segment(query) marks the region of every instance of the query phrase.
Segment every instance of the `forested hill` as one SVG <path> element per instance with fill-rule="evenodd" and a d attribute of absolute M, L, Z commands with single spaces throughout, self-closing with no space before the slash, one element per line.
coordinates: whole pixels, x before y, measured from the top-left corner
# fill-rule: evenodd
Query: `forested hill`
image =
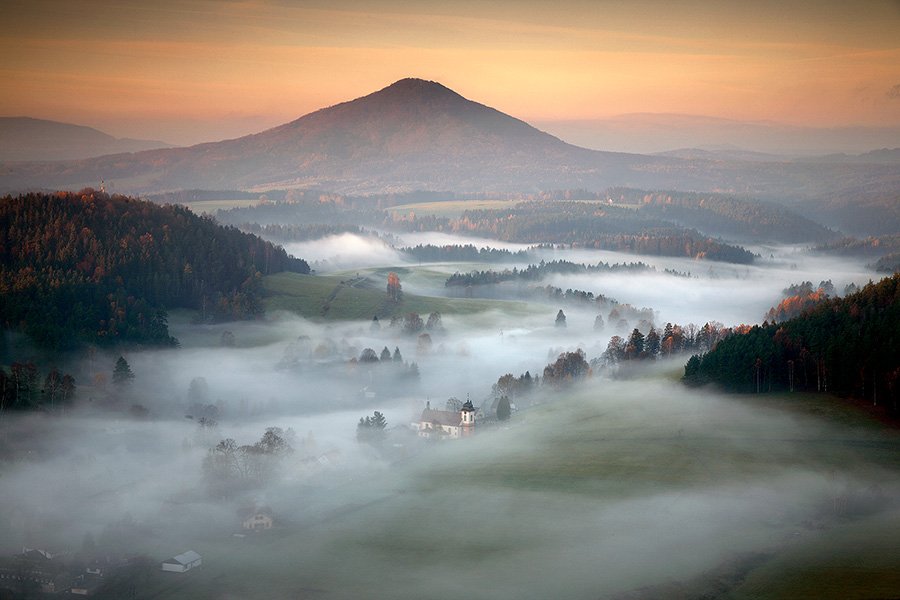
<path fill-rule="evenodd" d="M 790 390 L 826 391 L 855 396 L 889 407 L 895 415 L 900 411 L 900 285 L 900 273 L 845 297 L 827 300 L 799 316 L 782 323 L 756 326 L 743 335 L 734 335 L 722 341 L 708 354 L 692 357 L 685 369 L 684 382 L 696 384 L 714 382 L 729 390 L 743 392 Z"/>
<path fill-rule="evenodd" d="M 231 227 L 222 227 L 209 217 L 200 217 L 181 206 L 161 206 L 130 198 L 86 190 L 79 193 L 35 194 L 0 199 L 0 313 L 3 327 L 24 330 L 42 347 L 65 350 L 82 342 L 172 344 L 166 325 L 166 308 L 185 307 L 199 310 L 202 319 L 219 320 L 247 318 L 261 313 L 259 276 L 284 271 L 309 273 L 307 262 L 288 256 L 282 248 Z"/>

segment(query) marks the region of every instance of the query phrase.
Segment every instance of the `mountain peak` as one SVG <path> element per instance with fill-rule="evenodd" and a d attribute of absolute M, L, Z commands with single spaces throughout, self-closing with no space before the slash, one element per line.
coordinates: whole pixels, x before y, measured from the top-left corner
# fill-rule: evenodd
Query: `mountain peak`
<path fill-rule="evenodd" d="M 383 98 L 393 101 L 411 102 L 420 101 L 434 102 L 443 100 L 450 102 L 467 101 L 464 97 L 451 89 L 437 82 L 416 78 L 405 78 L 395 82 L 388 86 L 365 97 L 375 99 Z"/>
<path fill-rule="evenodd" d="M 382 89 L 381 91 L 390 91 L 425 93 L 449 93 L 454 95 L 458 95 L 454 91 L 438 82 L 424 79 L 410 77 L 401 79 Z"/>

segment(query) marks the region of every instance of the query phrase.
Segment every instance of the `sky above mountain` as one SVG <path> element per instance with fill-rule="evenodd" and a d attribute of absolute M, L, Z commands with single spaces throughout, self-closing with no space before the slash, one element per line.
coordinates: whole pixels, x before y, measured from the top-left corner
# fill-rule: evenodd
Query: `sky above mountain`
<path fill-rule="evenodd" d="M 407 76 L 436 80 L 469 97 L 528 121 L 600 119 L 626 113 L 677 113 L 818 127 L 861 125 L 872 127 L 900 126 L 900 2 L 893 0 L 854 2 L 837 1 L 679 2 L 640 0 L 629 2 L 561 0 L 554 3 L 523 1 L 412 2 L 396 0 L 225 1 L 203 0 L 118 1 L 6 0 L 0 44 L 0 68 L 4 81 L 0 115 L 37 117 L 90 125 L 120 136 L 152 138 L 183 144 L 234 137 L 286 122 L 311 111 L 361 95 Z"/>

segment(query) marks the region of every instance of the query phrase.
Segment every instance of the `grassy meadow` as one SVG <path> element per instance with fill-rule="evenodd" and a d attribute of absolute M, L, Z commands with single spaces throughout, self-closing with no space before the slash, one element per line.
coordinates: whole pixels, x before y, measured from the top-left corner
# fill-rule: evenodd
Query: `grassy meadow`
<path fill-rule="evenodd" d="M 172 599 L 262 596 L 269 598 L 445 598 L 461 594 L 471 598 L 630 598 L 693 597 L 834 599 L 887 597 L 900 583 L 900 507 L 888 482 L 880 489 L 876 481 L 900 467 L 899 433 L 857 410 L 832 410 L 835 399 L 825 395 L 726 397 L 674 388 L 661 377 L 635 393 L 632 382 L 597 381 L 544 398 L 545 403 L 515 415 L 507 427 L 486 430 L 467 441 L 430 446 L 411 459 L 384 465 L 334 483 L 326 490 L 294 484 L 300 516 L 270 532 L 239 539 L 225 533 L 193 544 L 204 557 L 204 567 L 186 575 L 152 573 L 145 597 Z"/>
<path fill-rule="evenodd" d="M 413 312 L 425 315 L 435 311 L 445 315 L 458 314 L 470 314 L 494 310 L 499 310 L 509 314 L 526 314 L 531 310 L 527 303 L 496 300 L 456 298 L 417 295 L 404 292 L 401 302 L 392 302 L 387 299 L 385 285 L 387 270 L 349 274 L 305 275 L 282 273 L 266 277 L 263 282 L 266 293 L 265 307 L 268 312 L 285 311 L 310 319 L 321 320 L 370 320 L 375 314 L 381 319 Z"/>

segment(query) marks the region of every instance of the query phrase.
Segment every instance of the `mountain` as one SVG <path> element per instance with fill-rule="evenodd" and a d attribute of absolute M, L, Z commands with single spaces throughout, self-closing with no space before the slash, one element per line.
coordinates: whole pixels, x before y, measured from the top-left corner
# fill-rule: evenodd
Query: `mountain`
<path fill-rule="evenodd" d="M 119 139 L 89 127 L 53 121 L 23 117 L 0 117 L 0 161 L 52 161 L 89 158 L 105 155 L 139 151 L 172 146 L 161 141 L 132 139 L 125 138 Z"/>
<path fill-rule="evenodd" d="M 308 114 L 294 121 L 254 135 L 184 148 L 161 150 L 52 165 L 5 165 L 0 172 L 0 187 L 7 189 L 38 186 L 63 186 L 96 185 L 102 177 L 116 189 L 142 192 L 189 188 L 222 189 L 245 189 L 259 187 L 314 187 L 343 192 L 388 192 L 398 190 L 448 190 L 539 189 L 558 187 L 561 179 L 576 188 L 586 174 L 596 177 L 597 170 L 626 171 L 634 156 L 599 153 L 572 146 L 519 120 L 465 98 L 438 83 L 416 79 L 403 79 L 375 93 Z M 662 162 L 639 157 L 640 162 Z"/>
<path fill-rule="evenodd" d="M 782 197 L 788 193 L 806 196 L 824 191 L 833 192 L 842 186 L 862 185 L 900 189 L 900 175 L 892 165 L 851 165 L 731 162 L 638 155 L 596 151 L 573 146 L 508 115 L 465 98 L 438 83 L 416 79 L 404 79 L 372 94 L 311 113 L 287 124 L 241 138 L 183 148 L 164 149 L 57 163 L 0 163 L 0 190 L 17 191 L 29 189 L 95 186 L 103 179 L 116 192 L 143 193 L 187 189 L 241 189 L 312 188 L 354 194 L 387 193 L 417 190 L 467 192 L 513 192 L 564 189 L 602 190 L 614 186 L 714 191 Z"/>

